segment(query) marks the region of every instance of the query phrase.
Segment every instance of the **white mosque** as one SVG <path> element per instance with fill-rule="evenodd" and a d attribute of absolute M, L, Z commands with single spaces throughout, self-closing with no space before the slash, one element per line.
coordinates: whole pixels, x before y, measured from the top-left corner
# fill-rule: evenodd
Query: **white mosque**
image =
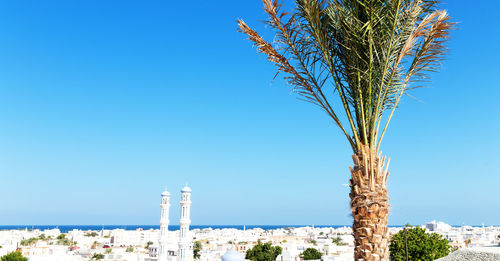
<path fill-rule="evenodd" d="M 179 223 L 180 226 L 178 243 L 176 246 L 172 237 L 170 237 L 168 229 L 169 221 L 169 211 L 171 203 L 170 200 L 170 194 L 165 188 L 165 191 L 161 193 L 161 202 L 160 233 L 158 245 L 159 246 L 150 248 L 150 256 L 157 258 L 150 258 L 151 261 L 193 261 L 193 243 L 189 231 L 189 227 L 191 222 L 190 217 L 191 195 L 192 190 L 186 185 L 181 191 L 181 202 L 180 200 L 181 213 Z"/>
<path fill-rule="evenodd" d="M 180 227 L 178 240 L 176 242 L 175 238 L 170 235 L 168 228 L 170 222 L 169 217 L 169 210 L 171 205 L 170 198 L 170 194 L 165 188 L 165 191 L 161 193 L 161 200 L 160 233 L 158 243 L 158 245 L 150 247 L 150 258 L 146 261 L 193 261 L 193 238 L 189 232 L 189 227 L 191 223 L 190 217 L 191 195 L 192 190 L 186 185 L 181 191 L 181 202 L 180 200 L 181 213 L 179 223 Z M 245 261 L 244 256 L 233 249 L 231 249 L 222 256 L 222 261 Z"/>

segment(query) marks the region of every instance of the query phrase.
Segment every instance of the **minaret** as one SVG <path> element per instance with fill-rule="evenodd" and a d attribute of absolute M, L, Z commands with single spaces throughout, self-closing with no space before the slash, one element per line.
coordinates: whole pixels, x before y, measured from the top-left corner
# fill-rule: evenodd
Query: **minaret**
<path fill-rule="evenodd" d="M 180 225 L 179 240 L 179 244 L 178 261 L 184 261 L 193 260 L 192 241 L 189 235 L 189 226 L 191 222 L 190 217 L 191 193 L 191 189 L 186 185 L 181 191 L 181 199 L 180 203 L 181 209 L 181 215 L 179 223 Z"/>
<path fill-rule="evenodd" d="M 158 261 L 167 261 L 168 255 L 168 251 L 167 247 L 168 241 L 168 232 L 169 218 L 170 198 L 170 194 L 165 187 L 165 191 L 161 195 L 162 200 L 161 201 L 161 207 L 160 230 L 159 247 L 158 252 Z"/>

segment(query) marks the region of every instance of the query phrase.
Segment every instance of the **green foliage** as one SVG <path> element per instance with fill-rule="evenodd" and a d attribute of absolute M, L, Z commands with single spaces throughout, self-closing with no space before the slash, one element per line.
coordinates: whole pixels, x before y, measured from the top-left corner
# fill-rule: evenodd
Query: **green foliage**
<path fill-rule="evenodd" d="M 58 239 L 57 244 L 60 245 L 64 245 L 68 246 L 71 245 L 71 241 L 68 239 L 64 237 L 60 239 Z"/>
<path fill-rule="evenodd" d="M 332 239 L 332 243 L 336 244 L 337 246 L 341 246 L 348 245 L 348 243 L 342 241 L 342 240 L 338 235 L 337 237 Z"/>
<path fill-rule="evenodd" d="M 35 243 L 40 239 L 36 238 L 32 237 L 34 238 L 25 239 L 20 241 L 20 244 L 23 246 L 27 246 L 35 244 Z"/>
<path fill-rule="evenodd" d="M 66 237 L 66 235 L 65 234 L 61 234 L 57 236 L 58 241 L 59 240 L 67 238 Z"/>
<path fill-rule="evenodd" d="M 89 237 L 94 237 L 98 236 L 98 233 L 94 231 L 86 233 L 85 232 L 84 236 Z"/>
<path fill-rule="evenodd" d="M 153 243 L 152 241 L 148 241 L 146 244 L 145 249 L 149 249 L 150 246 L 154 244 Z"/>
<path fill-rule="evenodd" d="M 99 260 L 104 259 L 104 255 L 99 253 L 94 253 L 92 257 L 91 256 L 91 260 Z"/>
<path fill-rule="evenodd" d="M 15 251 L 1 257 L 0 260 L 1 261 L 27 261 L 29 260 L 25 257 L 19 252 Z"/>
<path fill-rule="evenodd" d="M 300 255 L 301 258 L 305 260 L 320 260 L 322 256 L 321 252 L 314 248 L 307 248 L 307 249 L 303 251 Z"/>
<path fill-rule="evenodd" d="M 199 259 L 201 256 L 200 252 L 202 249 L 202 243 L 199 241 L 195 241 L 193 247 L 193 255 L 194 259 Z"/>
<path fill-rule="evenodd" d="M 126 248 L 126 252 L 128 252 L 129 253 L 134 251 L 134 247 L 130 246 Z"/>
<path fill-rule="evenodd" d="M 109 254 L 112 253 L 112 249 L 111 248 L 107 248 L 105 251 L 105 254 Z"/>
<path fill-rule="evenodd" d="M 275 261 L 277 257 L 281 254 L 282 250 L 283 249 L 279 246 L 272 246 L 270 242 L 262 244 L 262 242 L 258 240 L 258 244 L 253 247 L 253 248 L 248 250 L 246 253 L 246 259 L 254 261 Z"/>
<path fill-rule="evenodd" d="M 242 21 L 238 21 L 241 32 L 247 34 L 259 52 L 266 54 L 269 61 L 277 65 L 279 73 L 285 73 L 284 77 L 301 99 L 319 106 L 328 114 L 346 137 L 356 153 L 365 145 L 378 150 L 388 124 L 403 95 L 413 88 L 420 86 L 411 84 L 427 79 L 429 73 L 437 70 L 446 50 L 444 44 L 453 25 L 450 21 L 446 11 L 437 10 L 438 0 L 411 1 L 342 1 L 297 0 L 294 12 L 288 13 L 289 8 L 281 8 L 280 1 L 264 1 L 264 8 L 269 17 L 266 24 L 273 30 L 272 35 L 273 43 L 266 42 L 261 36 Z"/>
<path fill-rule="evenodd" d="M 309 240 L 308 243 L 310 243 L 314 245 L 315 247 L 317 245 L 317 241 L 315 240 Z"/>
<path fill-rule="evenodd" d="M 396 261 L 406 261 L 406 245 L 408 250 L 408 260 L 413 261 L 417 261 L 424 260 L 428 261 L 437 259 L 446 256 L 450 253 L 451 248 L 447 240 L 437 233 L 426 233 L 424 229 L 419 227 L 411 228 L 411 226 L 407 226 L 406 231 L 406 243 L 405 242 L 405 231 L 402 230 L 394 235 L 393 236 L 389 247 L 391 260 Z"/>

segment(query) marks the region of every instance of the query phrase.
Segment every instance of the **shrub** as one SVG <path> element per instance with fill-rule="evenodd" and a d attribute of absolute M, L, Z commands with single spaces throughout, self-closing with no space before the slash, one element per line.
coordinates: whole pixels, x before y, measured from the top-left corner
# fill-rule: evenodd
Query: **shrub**
<path fill-rule="evenodd" d="M 32 237 L 34 238 L 25 239 L 20 241 L 20 243 L 23 247 L 24 246 L 32 245 L 38 241 L 38 238 L 36 238 Z"/>
<path fill-rule="evenodd" d="M 389 247 L 391 260 L 398 261 L 406 261 L 406 247 L 408 250 L 408 260 L 424 260 L 428 261 L 437 259 L 448 255 L 451 248 L 447 240 L 437 233 L 426 233 L 424 229 L 419 227 L 412 228 L 411 226 L 406 226 L 406 241 L 405 238 L 405 230 L 402 230 L 394 235 L 393 236 Z"/>
<path fill-rule="evenodd" d="M 92 257 L 91 256 L 91 260 L 99 260 L 104 259 L 104 255 L 99 253 L 94 253 Z"/>
<path fill-rule="evenodd" d="M 342 238 L 338 236 L 337 237 L 332 239 L 332 243 L 337 244 L 335 245 L 341 246 L 348 245 L 348 243 L 343 242 Z"/>
<path fill-rule="evenodd" d="M 84 234 L 84 236 L 89 237 L 94 237 L 98 236 L 98 233 L 94 231 L 90 232 L 88 232 Z"/>
<path fill-rule="evenodd" d="M 308 243 L 310 243 L 314 245 L 315 247 L 317 245 L 317 241 L 313 239 L 311 240 L 309 240 Z"/>
<path fill-rule="evenodd" d="M 70 240 L 66 238 L 61 238 L 63 239 L 58 239 L 57 244 L 60 245 L 64 245 L 68 246 L 71 245 L 71 241 Z"/>
<path fill-rule="evenodd" d="M 202 243 L 199 241 L 195 241 L 193 247 L 193 258 L 196 259 L 200 259 L 201 255 L 200 253 L 202 249 Z"/>
<path fill-rule="evenodd" d="M 19 252 L 15 251 L 1 257 L 0 260 L 1 261 L 26 261 L 29 260 L 25 257 Z"/>
<path fill-rule="evenodd" d="M 303 251 L 299 256 L 305 260 L 320 260 L 322 256 L 321 252 L 314 248 L 307 248 L 307 249 Z"/>
<path fill-rule="evenodd" d="M 283 249 L 279 246 L 272 246 L 270 242 L 264 244 L 263 245 L 261 241 L 258 241 L 258 244 L 253 247 L 253 248 L 248 250 L 246 253 L 246 259 L 254 261 L 275 261 L 277 257 L 281 254 L 282 250 Z"/>

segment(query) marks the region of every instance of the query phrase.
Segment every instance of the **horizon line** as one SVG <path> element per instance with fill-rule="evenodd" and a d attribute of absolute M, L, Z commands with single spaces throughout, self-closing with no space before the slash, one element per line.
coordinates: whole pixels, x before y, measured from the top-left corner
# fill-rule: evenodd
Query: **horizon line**
<path fill-rule="evenodd" d="M 209 227 L 214 226 L 249 226 L 255 227 L 262 226 L 273 226 L 288 227 L 286 226 L 295 227 L 316 227 L 341 226 L 350 227 L 353 225 L 337 224 L 339 225 L 333 224 L 318 224 L 320 225 L 312 224 L 230 224 L 232 225 L 214 224 L 209 225 L 203 224 L 204 225 L 191 224 L 190 227 L 197 226 Z M 52 226 L 56 227 L 61 226 L 61 227 L 72 226 L 140 226 L 161 226 L 158 224 L 20 224 L 10 225 L 0 224 L 0 227 L 13 226 L 21 227 L 38 226 Z M 499 224 L 476 224 L 472 225 L 468 224 L 463 224 L 459 225 L 453 224 L 447 224 L 454 227 L 469 226 L 500 226 Z M 405 224 L 403 225 L 388 225 L 395 227 L 403 227 L 407 225 Z M 179 224 L 171 224 L 168 226 L 179 226 Z M 419 225 L 414 225 L 408 224 L 411 226 L 421 226 Z"/>

